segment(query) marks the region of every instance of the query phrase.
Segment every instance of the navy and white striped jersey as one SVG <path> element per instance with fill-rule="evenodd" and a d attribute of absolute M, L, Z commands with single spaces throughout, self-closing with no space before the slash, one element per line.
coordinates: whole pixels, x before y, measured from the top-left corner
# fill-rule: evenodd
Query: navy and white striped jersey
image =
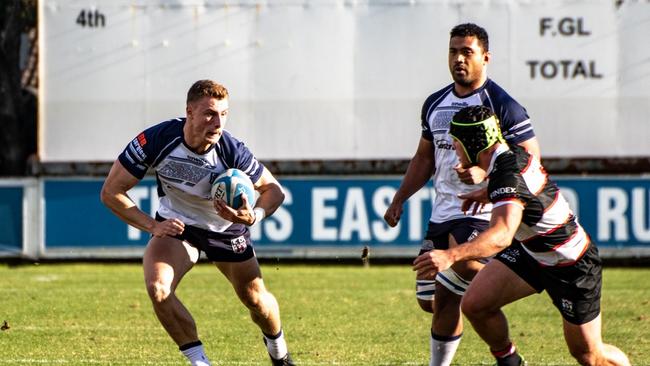
<path fill-rule="evenodd" d="M 488 170 L 489 176 L 488 192 L 489 198 L 495 207 L 507 204 L 514 204 L 523 208 L 522 222 L 516 231 L 515 238 L 522 243 L 523 248 L 538 262 L 545 266 L 562 266 L 574 264 L 588 248 L 590 240 L 555 183 L 548 176 L 537 158 L 528 154 L 522 147 L 501 145 L 493 155 L 493 159 Z"/>
<path fill-rule="evenodd" d="M 118 158 L 122 165 L 136 178 L 142 179 L 149 168 L 155 169 L 159 199 L 158 213 L 166 219 L 177 218 L 186 224 L 215 232 L 244 231 L 241 224 L 233 224 L 217 215 L 210 196 L 211 186 L 216 177 L 230 168 L 236 168 L 245 172 L 255 184 L 263 173 L 264 168 L 244 144 L 224 130 L 220 140 L 204 154 L 194 153 L 186 144 L 183 137 L 183 128 L 186 118 L 177 118 L 152 126 L 141 133 L 128 144 Z"/>
<path fill-rule="evenodd" d="M 453 168 L 459 163 L 449 133 L 449 128 L 453 115 L 462 108 L 473 105 L 484 105 L 492 109 L 499 120 L 502 133 L 509 144 L 517 144 L 533 138 L 535 135 L 526 110 L 518 103 L 503 89 L 489 78 L 483 86 L 468 96 L 458 97 L 454 92 L 454 84 L 451 84 L 428 97 L 423 106 L 421 115 L 422 137 L 432 142 L 434 146 L 435 172 L 433 179 L 436 196 L 432 203 L 431 222 L 438 223 L 460 218 L 467 217 L 461 210 L 462 201 L 457 197 L 458 194 L 470 192 L 485 186 L 485 182 L 481 185 L 467 185 L 461 182 Z M 487 205 L 482 212 L 473 217 L 489 221 L 491 207 Z"/>

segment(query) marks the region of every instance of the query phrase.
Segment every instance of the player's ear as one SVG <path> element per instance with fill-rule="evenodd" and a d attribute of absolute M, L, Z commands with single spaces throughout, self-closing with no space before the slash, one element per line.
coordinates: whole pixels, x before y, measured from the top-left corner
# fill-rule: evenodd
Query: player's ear
<path fill-rule="evenodd" d="M 484 52 L 484 63 L 486 64 L 490 62 L 491 57 L 491 53 L 488 51 L 489 52 Z"/>
<path fill-rule="evenodd" d="M 188 102 L 186 105 L 186 113 L 187 117 L 190 117 L 192 115 L 193 111 L 193 104 L 192 102 Z"/>

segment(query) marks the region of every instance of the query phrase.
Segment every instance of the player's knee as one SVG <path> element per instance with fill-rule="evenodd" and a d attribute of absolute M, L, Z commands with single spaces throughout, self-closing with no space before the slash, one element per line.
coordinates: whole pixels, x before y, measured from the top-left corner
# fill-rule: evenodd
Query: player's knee
<path fill-rule="evenodd" d="M 486 314 L 493 310 L 489 305 L 484 302 L 477 296 L 468 291 L 463 297 L 461 301 L 461 310 L 464 315 L 470 319 L 474 318 L 478 318 L 485 314 Z"/>
<path fill-rule="evenodd" d="M 271 310 L 273 297 L 270 293 L 264 290 L 254 289 L 256 290 L 247 290 L 241 298 L 244 305 L 252 312 L 258 315 L 263 317 L 267 317 Z"/>
<path fill-rule="evenodd" d="M 170 286 L 159 281 L 153 281 L 147 284 L 147 291 L 151 300 L 155 303 L 162 303 L 168 299 L 172 292 Z"/>
<path fill-rule="evenodd" d="M 249 309 L 252 311 L 256 311 L 256 312 L 262 309 L 263 307 L 263 303 L 258 293 L 248 291 L 241 298 L 242 303 Z"/>
<path fill-rule="evenodd" d="M 426 312 L 431 313 L 435 312 L 434 311 L 434 304 L 435 304 L 433 299 L 429 300 L 425 300 L 418 298 L 417 297 L 417 302 L 421 309 Z"/>

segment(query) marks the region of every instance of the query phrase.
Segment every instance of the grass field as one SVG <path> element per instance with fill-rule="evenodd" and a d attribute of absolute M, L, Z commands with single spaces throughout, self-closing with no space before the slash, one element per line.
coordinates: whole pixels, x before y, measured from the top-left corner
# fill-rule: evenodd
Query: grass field
<path fill-rule="evenodd" d="M 50 264 L 11 267 L 0 264 L 0 324 L 5 320 L 10 328 L 0 331 L 0 365 L 185 365 L 184 359 L 155 318 L 143 286 L 142 271 L 138 264 Z M 414 300 L 413 275 L 408 266 L 353 266 L 266 264 L 263 269 L 267 285 L 280 301 L 284 326 L 291 352 L 298 363 L 304 365 L 426 365 L 428 361 L 428 340 L 430 317 L 420 311 Z M 187 275 L 179 290 L 179 295 L 194 315 L 209 356 L 220 365 L 269 365 L 259 332 L 225 280 L 211 264 L 203 263 Z M 634 365 L 650 365 L 650 269 L 629 269 L 607 268 L 604 273 L 603 304 L 605 341 L 618 345 L 629 355 Z M 514 340 L 531 365 L 575 365 L 563 342 L 560 317 L 544 294 L 525 299 L 506 308 Z M 471 329 L 467 328 L 455 361 L 459 365 L 488 365 L 493 362 L 486 347 Z"/>

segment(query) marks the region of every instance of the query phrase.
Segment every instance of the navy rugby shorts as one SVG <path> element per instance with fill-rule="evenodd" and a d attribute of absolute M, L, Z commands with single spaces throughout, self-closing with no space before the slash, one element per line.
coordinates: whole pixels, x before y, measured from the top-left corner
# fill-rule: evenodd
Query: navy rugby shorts
<path fill-rule="evenodd" d="M 427 232 L 421 248 L 419 254 L 420 255 L 433 249 L 439 249 L 443 250 L 449 248 L 449 234 L 453 235 L 454 238 L 458 244 L 464 243 L 489 227 L 489 221 L 470 218 L 460 218 L 441 223 L 437 223 L 429 222 Z"/>
<path fill-rule="evenodd" d="M 551 267 L 541 265 L 522 248 L 520 243 L 514 242 L 513 244 L 496 255 L 495 259 L 503 263 L 530 285 L 540 294 L 545 289 L 565 320 L 573 324 L 579 325 L 587 323 L 597 317 L 600 313 L 600 304 L 602 277 L 602 262 L 596 246 L 590 242 L 589 247 L 578 261 L 572 265 Z"/>
<path fill-rule="evenodd" d="M 255 254 L 250 237 L 250 231 L 243 225 L 238 225 L 242 229 L 221 233 L 213 232 L 200 228 L 188 225 L 185 225 L 185 229 L 183 233 L 173 237 L 187 242 L 200 251 L 204 252 L 210 261 L 219 262 L 243 262 L 255 256 Z M 156 213 L 156 220 L 161 222 L 166 219 Z"/>

